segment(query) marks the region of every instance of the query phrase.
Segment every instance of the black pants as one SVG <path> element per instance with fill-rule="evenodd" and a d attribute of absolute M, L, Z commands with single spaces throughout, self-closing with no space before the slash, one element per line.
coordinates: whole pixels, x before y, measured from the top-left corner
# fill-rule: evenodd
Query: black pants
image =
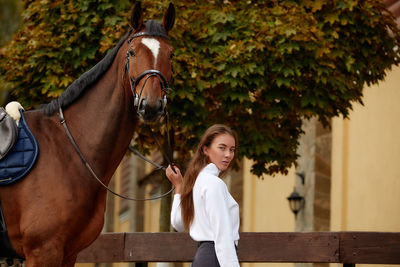
<path fill-rule="evenodd" d="M 192 264 L 192 267 L 220 267 L 220 265 L 217 258 L 213 241 L 202 241 L 204 242 L 200 242 L 196 253 Z"/>

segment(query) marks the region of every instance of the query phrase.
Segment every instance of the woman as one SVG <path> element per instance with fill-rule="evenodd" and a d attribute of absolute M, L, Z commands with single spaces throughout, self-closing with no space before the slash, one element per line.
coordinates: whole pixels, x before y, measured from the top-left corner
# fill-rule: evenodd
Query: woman
<path fill-rule="evenodd" d="M 176 173 L 169 166 L 166 171 L 166 175 L 175 187 L 175 192 L 171 214 L 171 224 L 179 232 L 188 230 L 192 239 L 200 243 L 193 262 L 192 267 L 211 267 L 215 266 L 228 267 L 235 267 L 239 266 L 236 250 L 239 238 L 239 206 L 229 193 L 225 183 L 221 180 L 234 157 L 237 141 L 236 135 L 231 129 L 224 125 L 214 125 L 207 129 L 202 138 L 183 178 L 178 168 L 174 166 Z"/>

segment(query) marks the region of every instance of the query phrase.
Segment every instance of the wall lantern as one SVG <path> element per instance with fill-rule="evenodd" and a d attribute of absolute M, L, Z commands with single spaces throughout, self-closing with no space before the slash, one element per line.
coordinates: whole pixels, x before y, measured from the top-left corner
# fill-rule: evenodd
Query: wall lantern
<path fill-rule="evenodd" d="M 289 206 L 293 213 L 297 216 L 297 213 L 303 208 L 304 204 L 304 197 L 303 197 L 297 192 L 295 188 L 294 187 L 294 191 L 287 198 L 289 202 Z"/>
<path fill-rule="evenodd" d="M 304 207 L 304 203 L 305 201 L 304 197 L 299 194 L 296 190 L 296 188 L 294 188 L 294 190 L 287 199 L 288 199 L 290 208 L 297 218 L 297 213 Z M 305 179 L 305 174 L 303 173 L 296 173 L 296 177 L 298 177 L 300 178 L 303 185 L 304 185 Z"/>

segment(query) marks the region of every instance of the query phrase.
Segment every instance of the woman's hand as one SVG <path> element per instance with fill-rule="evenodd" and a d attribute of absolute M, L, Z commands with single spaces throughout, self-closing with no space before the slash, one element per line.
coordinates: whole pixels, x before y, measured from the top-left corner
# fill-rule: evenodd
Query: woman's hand
<path fill-rule="evenodd" d="M 183 181 L 183 178 L 180 171 L 178 167 L 169 165 L 166 170 L 166 175 L 167 177 L 171 182 L 174 185 L 176 194 L 181 194 L 182 185 Z M 171 169 L 174 168 L 175 172 Z"/>

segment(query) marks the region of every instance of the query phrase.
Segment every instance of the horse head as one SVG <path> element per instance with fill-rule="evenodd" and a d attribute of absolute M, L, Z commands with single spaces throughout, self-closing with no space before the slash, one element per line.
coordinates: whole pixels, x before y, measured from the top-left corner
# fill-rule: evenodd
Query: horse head
<path fill-rule="evenodd" d="M 173 27 L 175 19 L 175 8 L 171 3 L 164 15 L 161 25 L 153 20 L 143 22 L 143 11 L 139 1 L 133 9 L 130 22 L 133 30 L 131 34 L 128 38 L 128 48 L 126 56 L 126 64 L 125 69 L 128 73 L 129 83 L 134 99 L 134 107 L 143 122 L 149 123 L 157 121 L 165 111 L 167 100 L 167 94 L 169 90 L 169 81 L 172 75 L 172 66 L 171 62 L 173 54 L 173 48 L 169 42 L 168 33 Z"/>

